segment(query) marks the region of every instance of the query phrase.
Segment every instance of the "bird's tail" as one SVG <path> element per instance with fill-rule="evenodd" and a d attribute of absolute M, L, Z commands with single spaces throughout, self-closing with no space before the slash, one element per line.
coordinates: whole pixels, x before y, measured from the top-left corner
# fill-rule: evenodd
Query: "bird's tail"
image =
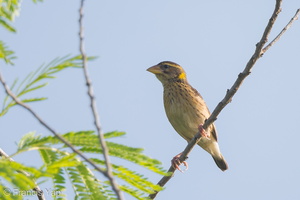
<path fill-rule="evenodd" d="M 222 155 L 218 155 L 220 156 L 212 156 L 217 166 L 223 171 L 227 170 L 228 168 L 228 167 L 227 163 Z"/>

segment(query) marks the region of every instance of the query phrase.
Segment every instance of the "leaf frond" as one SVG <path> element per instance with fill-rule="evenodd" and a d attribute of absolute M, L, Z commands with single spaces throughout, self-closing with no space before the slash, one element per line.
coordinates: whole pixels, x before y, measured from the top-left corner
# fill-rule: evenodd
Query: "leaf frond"
<path fill-rule="evenodd" d="M 8 49 L 8 48 L 3 41 L 0 41 L 0 59 L 3 59 L 4 60 L 6 64 L 14 65 L 13 60 L 14 59 L 16 58 L 13 51 Z M 14 30 L 12 29 L 14 28 L 10 27 L 11 30 Z M 0 25 L 1 23 L 1 17 L 0 19 Z"/>
<path fill-rule="evenodd" d="M 77 154 L 70 153 L 68 148 L 59 140 L 54 136 L 44 136 L 36 135 L 33 131 L 23 136 L 18 145 L 18 152 L 28 151 L 34 149 L 38 150 L 44 164 L 40 170 L 52 177 L 53 187 L 55 190 L 61 192 L 61 196 L 52 197 L 55 199 L 63 200 L 67 198 L 62 194 L 66 187 L 66 175 L 68 176 L 75 193 L 75 199 L 116 199 L 115 195 L 112 191 L 111 187 L 108 182 L 99 180 L 86 163 L 79 158 Z M 126 183 L 120 186 L 122 190 L 138 199 L 146 199 L 148 195 L 156 191 L 162 190 L 162 188 L 148 180 L 145 176 L 125 166 L 126 162 L 121 165 L 112 163 L 113 173 L 114 176 Z M 167 175 L 167 172 L 161 167 L 161 163 L 157 160 L 149 157 L 143 154 L 143 148 L 130 147 L 122 144 L 115 143 L 110 141 L 105 141 L 109 150 L 110 155 L 136 164 L 140 166 L 162 175 Z M 102 150 L 99 144 L 98 135 L 93 131 L 80 131 L 76 132 L 70 132 L 60 135 L 84 153 L 102 154 Z M 113 138 L 122 136 L 126 133 L 115 131 L 104 134 L 106 138 Z M 93 157 L 90 159 L 105 170 L 106 166 L 104 161 Z M 41 177 L 46 175 L 36 173 L 35 177 Z"/>
<path fill-rule="evenodd" d="M 48 85 L 47 79 L 51 79 L 55 78 L 56 73 L 57 73 L 68 68 L 78 68 L 82 67 L 82 63 L 81 56 L 66 56 L 61 58 L 57 58 L 53 60 L 47 65 L 41 65 L 38 69 L 33 72 L 29 73 L 25 78 L 18 86 L 15 91 L 13 87 L 13 93 L 24 102 L 27 103 L 35 102 L 44 100 L 47 98 L 43 97 L 39 98 L 35 97 L 27 98 L 20 98 L 42 88 Z M 10 108 L 16 105 L 16 104 L 11 98 L 5 97 L 2 110 L 0 116 L 2 116 L 7 113 Z M 93 60 L 95 57 L 89 57 L 88 60 Z M 1 42 L 0 44 L 0 59 L 1 57 Z M 16 80 L 13 85 L 16 86 L 17 82 Z M 2 45 L 3 49 L 5 50 L 4 45 Z M 7 100 L 10 99 L 10 102 Z M 7 50 L 6 53 L 7 55 Z"/>
<path fill-rule="evenodd" d="M 76 191 L 76 195 L 75 199 L 85 199 L 83 198 L 98 200 L 105 200 L 107 199 L 104 195 L 101 190 L 102 187 L 98 180 L 97 180 L 92 172 L 87 166 L 82 163 L 80 163 L 75 167 L 70 168 L 72 167 L 67 168 L 67 171 L 74 189 Z"/>

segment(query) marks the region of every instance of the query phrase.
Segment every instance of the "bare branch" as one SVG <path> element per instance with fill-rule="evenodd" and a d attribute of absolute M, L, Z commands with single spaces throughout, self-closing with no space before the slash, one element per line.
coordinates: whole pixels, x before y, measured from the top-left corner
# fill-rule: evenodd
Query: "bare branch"
<path fill-rule="evenodd" d="M 291 27 L 292 23 L 298 19 L 298 15 L 300 14 L 300 9 L 298 9 L 295 14 L 291 19 L 289 22 L 276 37 L 264 48 L 263 47 L 262 53 L 264 53 L 279 40 L 284 33 Z"/>
<path fill-rule="evenodd" d="M 232 86 L 227 92 L 225 96 L 222 100 L 217 106 L 214 110 L 211 115 L 206 121 L 203 126 L 204 129 L 207 129 L 217 118 L 220 113 L 227 104 L 231 102 L 232 98 L 242 84 L 245 78 L 250 74 L 252 69 L 256 62 L 265 52 L 262 50 L 268 39 L 268 37 L 280 11 L 281 11 L 281 6 L 282 0 L 276 0 L 275 8 L 271 17 L 268 23 L 260 40 L 256 45 L 256 48 L 254 53 L 246 65 L 245 69 L 238 76 L 238 77 Z M 188 144 L 182 153 L 179 159 L 182 162 L 186 160 L 189 154 L 195 145 L 200 141 L 201 137 L 199 131 L 194 137 Z M 168 171 L 172 176 L 164 176 L 158 183 L 158 185 L 163 186 L 173 177 L 175 170 L 171 165 Z M 154 199 L 158 193 L 158 191 L 148 196 L 150 199 Z M 266 52 L 269 49 L 265 49 Z"/>
<path fill-rule="evenodd" d="M 80 17 L 79 18 L 79 32 L 80 48 L 80 52 L 82 56 L 83 67 L 84 75 L 86 83 L 88 90 L 88 95 L 90 99 L 90 104 L 94 119 L 94 123 L 97 131 L 100 144 L 102 149 L 106 167 L 107 171 L 106 172 L 107 177 L 109 180 L 111 184 L 112 188 L 116 194 L 119 200 L 123 200 L 124 198 L 121 191 L 118 186 L 118 185 L 115 180 L 112 173 L 112 167 L 110 161 L 109 154 L 103 134 L 101 127 L 99 116 L 97 109 L 92 83 L 88 73 L 87 58 L 84 48 L 83 24 L 83 15 L 84 1 L 86 0 L 81 0 L 81 2 L 79 12 Z"/>
<path fill-rule="evenodd" d="M 46 200 L 46 199 L 44 195 L 43 190 L 42 191 L 36 183 L 35 182 L 36 186 L 33 189 L 36 193 L 39 200 Z M 9 160 L 10 161 L 15 161 L 5 153 L 4 150 L 3 151 L 0 147 L 0 157 L 3 157 Z M 20 173 L 24 174 L 24 175 L 29 177 L 30 175 L 25 171 L 17 171 Z"/>

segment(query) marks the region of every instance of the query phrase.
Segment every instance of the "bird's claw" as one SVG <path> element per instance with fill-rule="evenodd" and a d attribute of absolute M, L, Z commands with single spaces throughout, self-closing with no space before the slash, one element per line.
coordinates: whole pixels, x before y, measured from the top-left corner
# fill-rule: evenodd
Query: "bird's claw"
<path fill-rule="evenodd" d="M 198 128 L 199 132 L 202 138 L 203 137 L 209 140 L 211 139 L 209 138 L 210 136 L 205 130 L 203 127 L 203 124 L 200 124 Z"/>
<path fill-rule="evenodd" d="M 173 160 L 172 158 L 171 163 L 174 169 L 176 169 L 183 173 L 184 171 L 188 170 L 188 163 L 185 161 L 181 162 L 180 159 L 179 159 L 182 153 L 179 154 L 173 157 Z M 180 167 L 180 165 L 182 164 L 186 167 L 183 171 Z"/>

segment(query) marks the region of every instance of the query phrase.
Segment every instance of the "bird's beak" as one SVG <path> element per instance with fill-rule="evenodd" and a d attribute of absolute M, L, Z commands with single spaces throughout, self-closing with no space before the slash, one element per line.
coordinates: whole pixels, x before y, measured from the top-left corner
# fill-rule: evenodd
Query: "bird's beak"
<path fill-rule="evenodd" d="M 162 72 L 159 66 L 158 65 L 154 65 L 156 66 L 153 66 L 147 69 L 147 71 L 148 71 L 154 74 L 161 74 Z"/>

